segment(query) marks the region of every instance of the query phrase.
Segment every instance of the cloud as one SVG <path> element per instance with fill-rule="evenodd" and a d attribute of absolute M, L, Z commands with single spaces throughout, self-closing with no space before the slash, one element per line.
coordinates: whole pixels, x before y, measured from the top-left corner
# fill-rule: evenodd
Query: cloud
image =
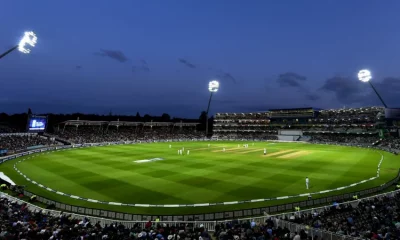
<path fill-rule="evenodd" d="M 306 77 L 293 72 L 286 72 L 288 73 L 281 74 L 278 76 L 277 81 L 281 87 L 300 87 L 302 86 L 302 82 L 306 81 L 307 79 Z"/>
<path fill-rule="evenodd" d="M 376 95 L 372 88 L 367 84 L 361 82 L 354 78 L 339 76 L 334 76 L 334 77 L 327 79 L 323 85 L 320 89 L 325 92 L 329 92 L 333 93 L 338 101 L 345 104 L 351 105 L 353 104 L 366 106 L 369 105 L 382 105 L 379 99 Z M 400 87 L 400 77 L 387 77 L 379 82 L 375 80 L 373 84 L 385 102 L 389 107 L 400 107 Z"/>
<path fill-rule="evenodd" d="M 305 99 L 311 101 L 315 101 L 319 99 L 320 99 L 320 97 L 317 93 L 313 93 L 311 89 L 303 84 L 307 81 L 307 77 L 304 76 L 293 72 L 287 72 L 282 74 L 281 74 L 277 77 L 275 77 L 277 82 L 279 86 L 283 88 L 287 87 L 297 89 L 297 90 L 300 94 L 304 95 Z M 266 79 L 267 82 L 270 79 Z"/>
<path fill-rule="evenodd" d="M 237 82 L 237 80 L 231 73 L 225 72 L 218 74 L 215 76 L 219 79 L 229 81 L 236 84 Z"/>
<path fill-rule="evenodd" d="M 150 69 L 147 63 L 147 61 L 146 61 L 142 59 L 143 60 L 140 60 L 141 65 L 139 66 L 132 66 L 132 72 L 137 72 L 141 71 L 146 72 L 150 72 Z"/>
<path fill-rule="evenodd" d="M 185 59 L 181 58 L 179 58 L 178 61 L 188 67 L 193 69 L 197 67 L 196 66 Z"/>
<path fill-rule="evenodd" d="M 380 82 L 374 82 L 374 85 L 377 90 L 387 105 L 394 108 L 396 107 L 400 107 L 400 77 L 386 77 Z M 370 95 L 367 96 L 367 101 L 371 104 L 377 105 L 376 104 L 382 105 L 379 99 L 376 95 L 374 91 L 370 90 Z"/>
<path fill-rule="evenodd" d="M 368 89 L 366 88 L 366 84 L 362 84 L 357 80 L 353 78 L 341 76 L 335 76 L 331 78 L 328 78 L 320 89 L 321 90 L 326 92 L 330 92 L 334 94 L 339 102 L 347 104 L 359 103 L 363 101 L 368 93 Z"/>
<path fill-rule="evenodd" d="M 381 82 L 376 85 L 383 89 L 390 90 L 392 92 L 400 92 L 400 78 L 392 77 L 385 77 L 382 82 Z"/>
<path fill-rule="evenodd" d="M 315 101 L 320 99 L 320 96 L 316 94 L 312 93 L 309 93 L 305 95 L 305 97 L 306 99 L 311 101 Z"/>
<path fill-rule="evenodd" d="M 101 49 L 100 52 L 95 53 L 95 55 L 106 57 L 108 57 L 117 61 L 123 63 L 127 61 L 128 61 L 128 59 L 123 52 L 115 50 L 109 50 Z"/>

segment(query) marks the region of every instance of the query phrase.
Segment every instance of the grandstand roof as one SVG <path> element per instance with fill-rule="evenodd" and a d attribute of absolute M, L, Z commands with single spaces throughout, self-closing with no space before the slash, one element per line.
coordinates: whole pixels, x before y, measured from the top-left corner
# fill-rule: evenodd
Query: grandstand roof
<path fill-rule="evenodd" d="M 268 114 L 268 111 L 264 111 L 262 112 L 257 112 L 241 113 L 216 113 L 216 115 L 224 115 L 222 114 L 229 115 L 241 115 L 239 114 L 243 115 L 247 115 L 246 114 L 250 115 L 255 114 Z"/>
<path fill-rule="evenodd" d="M 178 122 L 180 123 L 175 123 L 174 126 L 196 126 L 200 124 L 201 123 L 188 123 Z"/>
<path fill-rule="evenodd" d="M 59 123 L 61 124 L 70 125 L 101 125 L 107 123 L 107 121 L 98 121 L 82 120 L 68 120 L 64 122 Z"/>
<path fill-rule="evenodd" d="M 295 110 L 293 111 L 300 110 L 314 110 L 314 108 L 310 107 L 306 107 L 304 108 L 290 108 L 274 109 L 269 109 L 270 112 L 275 111 L 286 111 Z"/>
<path fill-rule="evenodd" d="M 137 122 L 121 121 L 112 121 L 108 122 L 109 125 L 116 126 L 134 126 L 143 125 L 143 122 Z"/>
<path fill-rule="evenodd" d="M 382 107 L 370 106 L 372 107 L 368 107 L 350 108 L 346 108 L 332 109 L 328 109 L 320 110 L 320 112 L 346 112 L 359 111 L 363 111 L 378 110 L 382 111 L 386 108 Z"/>
<path fill-rule="evenodd" d="M 170 122 L 144 122 L 143 125 L 146 126 L 170 126 L 175 124 L 171 122 Z"/>
<path fill-rule="evenodd" d="M 137 126 L 141 125 L 146 126 L 173 126 L 171 125 L 178 126 L 195 126 L 199 124 L 200 123 L 185 123 L 181 122 L 177 123 L 169 122 L 139 122 L 119 121 L 100 121 L 80 120 L 70 120 L 62 122 L 59 124 L 70 125 L 100 125 L 107 124 L 111 126 Z"/>

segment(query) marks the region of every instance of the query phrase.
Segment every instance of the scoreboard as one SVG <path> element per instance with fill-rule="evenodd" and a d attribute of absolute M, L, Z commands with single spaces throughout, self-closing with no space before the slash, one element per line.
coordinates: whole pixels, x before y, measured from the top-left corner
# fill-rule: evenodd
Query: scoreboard
<path fill-rule="evenodd" d="M 28 118 L 27 128 L 27 132 L 34 132 L 36 133 L 45 131 L 47 127 L 47 116 L 42 116 L 30 115 Z"/>

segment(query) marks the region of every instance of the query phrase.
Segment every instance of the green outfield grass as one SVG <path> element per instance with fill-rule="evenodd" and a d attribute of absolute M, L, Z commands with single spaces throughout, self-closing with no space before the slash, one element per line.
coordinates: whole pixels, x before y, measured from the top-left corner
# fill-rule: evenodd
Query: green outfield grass
<path fill-rule="evenodd" d="M 185 204 L 227 202 L 285 196 L 325 190 L 345 186 L 376 176 L 377 166 L 383 153 L 384 158 L 379 179 L 337 192 L 329 193 L 330 195 L 354 191 L 380 185 L 394 178 L 400 166 L 400 158 L 389 153 L 375 150 L 348 147 L 294 143 L 279 143 L 257 142 L 248 142 L 249 148 L 242 148 L 243 142 L 210 142 L 212 147 L 208 148 L 208 142 L 176 142 L 128 145 L 119 145 L 76 149 L 42 154 L 17 164 L 19 170 L 33 180 L 55 190 L 77 196 L 109 202 L 150 204 Z M 73 199 L 50 192 L 27 181 L 12 168 L 16 160 L 12 160 L 1 165 L 1 170 L 18 184 L 27 186 L 27 190 L 56 201 L 74 205 L 140 214 L 180 214 L 213 212 L 267 206 L 273 204 L 298 201 L 305 198 L 295 198 L 283 200 L 222 206 L 174 208 L 146 208 L 108 205 Z M 134 161 L 159 158 L 164 160 L 140 163 Z M 305 177 L 309 177 L 311 188 L 307 191 L 305 187 Z M 177 154 L 177 150 L 185 147 L 185 155 L 181 156 Z M 267 156 L 262 155 L 265 147 L 268 152 Z M 190 155 L 186 155 L 186 150 L 190 150 Z"/>

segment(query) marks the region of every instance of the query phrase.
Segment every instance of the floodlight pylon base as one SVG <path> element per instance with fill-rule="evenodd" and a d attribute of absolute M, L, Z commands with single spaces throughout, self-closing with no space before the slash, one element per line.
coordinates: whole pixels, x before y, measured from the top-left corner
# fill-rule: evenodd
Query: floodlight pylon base
<path fill-rule="evenodd" d="M 208 135 L 208 121 L 209 123 L 208 115 L 211 102 L 213 94 L 213 92 L 211 92 L 210 97 L 208 103 L 207 111 L 206 112 L 206 138 Z"/>
<path fill-rule="evenodd" d="M 371 81 L 368 81 L 370 85 L 380 100 L 382 104 L 383 104 L 386 109 L 387 107 L 387 105 L 386 104 L 378 92 L 375 88 L 373 84 L 372 85 Z"/>

